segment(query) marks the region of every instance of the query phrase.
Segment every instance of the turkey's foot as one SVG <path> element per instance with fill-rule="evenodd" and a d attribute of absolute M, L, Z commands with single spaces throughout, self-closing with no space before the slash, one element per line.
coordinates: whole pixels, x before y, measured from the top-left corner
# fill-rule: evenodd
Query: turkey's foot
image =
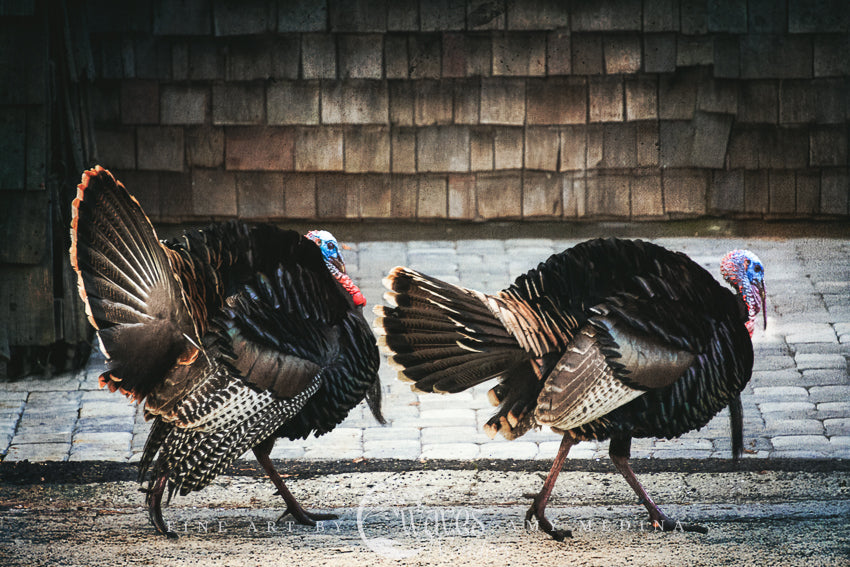
<path fill-rule="evenodd" d="M 178 539 L 177 533 L 168 530 L 162 516 L 161 507 L 162 498 L 168 479 L 168 473 L 165 473 L 156 479 L 152 486 L 142 492 L 146 492 L 146 504 L 148 508 L 149 517 L 151 522 L 157 531 L 170 539 Z"/>
<path fill-rule="evenodd" d="M 536 518 L 538 528 L 551 536 L 557 541 L 563 541 L 568 537 L 572 537 L 571 530 L 558 530 L 545 516 L 545 509 L 558 476 L 570 449 L 576 442 L 573 438 L 564 435 L 558 451 L 540 493 L 534 496 L 532 504 L 526 514 L 526 527 L 530 526 L 531 518 Z"/>
<path fill-rule="evenodd" d="M 631 438 L 611 438 L 609 453 L 613 463 L 639 498 L 639 503 L 644 505 L 649 513 L 651 526 L 656 529 L 664 531 L 675 531 L 707 533 L 708 529 L 700 525 L 683 523 L 670 518 L 663 513 L 648 494 L 636 477 L 629 463 Z"/>
<path fill-rule="evenodd" d="M 337 519 L 338 515 L 334 514 L 310 512 L 304 509 L 286 486 L 283 480 L 273 465 L 269 457 L 269 453 L 273 444 L 263 443 L 254 448 L 254 454 L 260 464 L 265 469 L 271 480 L 277 489 L 277 494 L 283 497 L 287 507 L 285 512 L 279 517 L 278 521 L 282 521 L 287 515 L 291 515 L 293 519 L 301 525 L 316 526 L 317 521 Z"/>
<path fill-rule="evenodd" d="M 287 510 L 278 518 L 278 522 L 280 522 L 289 515 L 298 523 L 302 525 L 315 526 L 317 521 L 322 521 L 338 519 L 339 517 L 337 514 L 312 512 L 304 509 L 298 502 L 293 499 L 294 506 L 287 502 Z"/>
<path fill-rule="evenodd" d="M 565 529 L 556 529 L 550 520 L 547 519 L 543 513 L 539 514 L 536 499 L 525 515 L 526 527 L 531 526 L 532 518 L 536 521 L 538 529 L 546 533 L 557 541 L 562 542 L 567 538 L 571 538 L 572 534 L 571 530 Z"/>
<path fill-rule="evenodd" d="M 706 534 L 708 532 L 707 528 L 698 524 L 684 523 L 670 518 L 659 509 L 656 506 L 654 512 L 650 509 L 650 524 L 654 529 L 667 532 L 672 531 L 693 532 Z"/>

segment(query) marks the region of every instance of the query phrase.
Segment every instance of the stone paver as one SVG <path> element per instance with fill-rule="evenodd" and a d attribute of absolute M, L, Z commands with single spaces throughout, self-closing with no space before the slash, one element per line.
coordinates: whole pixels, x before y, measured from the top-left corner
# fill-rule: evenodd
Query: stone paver
<path fill-rule="evenodd" d="M 728 249 L 745 246 L 757 252 L 767 267 L 768 329 L 758 329 L 754 338 L 755 358 L 753 379 L 743 393 L 746 458 L 850 458 L 850 241 L 817 239 L 685 238 L 658 238 L 657 243 L 687 253 L 717 276 L 717 261 Z M 277 459 L 552 459 L 561 438 L 547 429 L 535 430 L 515 441 L 491 440 L 480 429 L 493 413 L 486 396 L 492 382 L 455 395 L 418 394 L 410 391 L 409 384 L 396 380 L 396 371 L 385 363 L 381 370 L 387 426 L 381 427 L 361 403 L 335 431 L 321 437 L 296 441 L 278 440 L 271 456 Z M 82 371 L 46 378 L 36 376 L 0 384 L 0 458 L 7 460 L 53 461 L 104 460 L 137 462 L 150 428 L 140 409 L 124 397 L 98 388 L 98 377 L 105 369 L 103 357 L 97 351 Z M 346 255 L 350 274 L 358 281 L 371 306 L 381 302 L 381 280 L 390 268 L 402 264 L 468 287 L 491 293 L 507 286 L 518 275 L 555 253 L 578 242 L 564 238 L 353 243 Z M 631 449 L 633 458 L 729 458 L 731 447 L 728 412 L 724 410 L 703 428 L 673 440 L 635 439 Z M 607 458 L 608 442 L 581 442 L 570 451 L 570 459 Z"/>

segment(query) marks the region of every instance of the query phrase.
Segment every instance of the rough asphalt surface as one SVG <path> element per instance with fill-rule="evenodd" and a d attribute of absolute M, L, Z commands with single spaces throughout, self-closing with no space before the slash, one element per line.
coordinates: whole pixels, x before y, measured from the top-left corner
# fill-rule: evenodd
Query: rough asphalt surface
<path fill-rule="evenodd" d="M 585 443 L 573 450 L 546 513 L 559 528 L 571 528 L 574 537 L 561 544 L 523 523 L 530 495 L 539 491 L 559 438 L 546 431 L 534 432 L 514 442 L 486 439 L 479 427 L 491 413 L 484 388 L 452 397 L 415 395 L 386 368 L 382 372 L 389 427 L 380 428 L 359 408 L 331 435 L 298 443 L 279 442 L 273 454 L 292 491 L 310 508 L 339 514 L 339 519 L 311 529 L 278 519 L 282 502 L 251 460 L 241 461 L 202 492 L 174 499 L 163 513 L 181 537 L 173 542 L 153 533 L 135 479 L 135 464 L 149 427 L 123 398 L 96 389 L 103 361 L 96 356 L 84 371 L 58 376 L 33 376 L 0 386 L 0 565 L 288 565 L 292 564 L 367 565 L 850 565 L 850 302 L 850 239 L 845 228 L 838 234 L 729 237 L 721 232 L 707 238 L 662 237 L 655 242 L 687 253 L 716 274 L 719 257 L 732 247 L 747 247 L 757 252 L 767 266 L 768 328 L 755 334 L 756 368 L 744 395 L 746 455 L 740 464 L 729 461 L 728 416 L 722 413 L 706 427 L 676 440 L 635 440 L 633 466 L 654 500 L 673 518 L 706 526 L 709 533 L 656 533 L 646 523 L 646 512 L 608 461 L 606 443 Z M 467 237 L 378 243 L 337 230 L 337 237 L 354 245 L 345 258 L 371 305 L 380 302 L 380 279 L 393 265 L 402 264 L 484 291 L 496 291 L 545 257 L 582 239 L 546 233 L 545 238 Z"/>

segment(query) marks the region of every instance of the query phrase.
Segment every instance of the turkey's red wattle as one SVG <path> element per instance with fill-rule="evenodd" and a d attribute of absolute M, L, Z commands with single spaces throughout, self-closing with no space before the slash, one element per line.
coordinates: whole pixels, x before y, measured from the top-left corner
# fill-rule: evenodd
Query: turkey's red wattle
<path fill-rule="evenodd" d="M 337 280 L 352 297 L 355 304 L 359 306 L 366 306 L 366 300 L 359 288 L 348 275 L 340 272 L 336 276 Z"/>

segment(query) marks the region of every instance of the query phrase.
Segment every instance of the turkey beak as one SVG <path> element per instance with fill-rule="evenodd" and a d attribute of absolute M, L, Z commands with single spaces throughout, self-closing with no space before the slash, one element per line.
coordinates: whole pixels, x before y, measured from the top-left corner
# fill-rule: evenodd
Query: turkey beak
<path fill-rule="evenodd" d="M 341 254 L 337 253 L 329 259 L 330 263 L 338 270 L 345 275 L 346 271 L 345 264 Z"/>
<path fill-rule="evenodd" d="M 763 315 L 763 329 L 766 329 L 767 314 L 766 313 L 766 293 L 765 286 L 763 281 L 755 283 L 755 286 L 758 292 L 759 301 L 761 310 Z"/>

